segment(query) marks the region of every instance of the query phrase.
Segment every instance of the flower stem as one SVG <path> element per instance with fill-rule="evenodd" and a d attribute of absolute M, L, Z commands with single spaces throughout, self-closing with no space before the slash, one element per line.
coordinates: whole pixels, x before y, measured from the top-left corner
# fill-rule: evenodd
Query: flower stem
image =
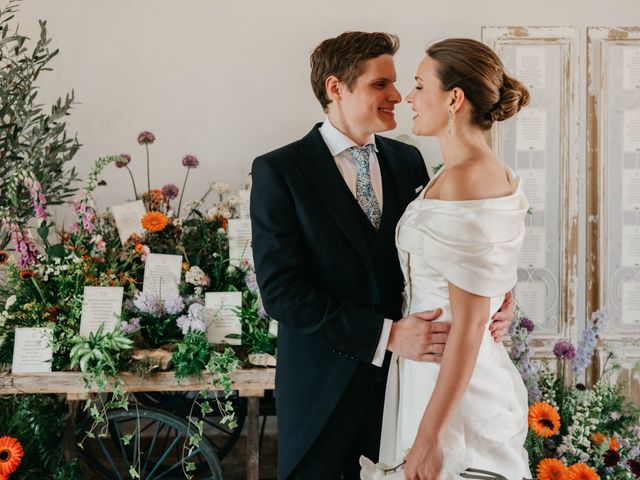
<path fill-rule="evenodd" d="M 177 212 L 177 216 L 180 217 L 180 212 L 183 196 L 185 190 L 186 184 L 191 168 L 189 167 L 188 166 L 187 170 L 183 184 L 183 185 L 182 189 L 180 193 L 180 197 Z"/>
<path fill-rule="evenodd" d="M 135 181 L 131 171 L 128 166 L 125 166 L 131 178 L 133 186 L 134 192 L 134 200 L 138 200 L 138 196 Z"/>
<path fill-rule="evenodd" d="M 35 278 L 31 276 L 31 280 L 39 294 L 44 304 L 45 302 L 46 304 L 46 299 L 42 291 Z"/>
<path fill-rule="evenodd" d="M 149 156 L 148 143 L 145 143 L 146 154 L 147 170 L 147 176 L 148 192 L 148 196 L 149 208 L 151 204 L 151 200 L 150 175 L 150 165 Z"/>

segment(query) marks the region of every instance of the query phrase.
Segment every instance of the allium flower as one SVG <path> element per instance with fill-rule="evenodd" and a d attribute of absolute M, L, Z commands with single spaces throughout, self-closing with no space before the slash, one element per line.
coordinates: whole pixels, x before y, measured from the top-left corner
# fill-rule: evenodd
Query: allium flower
<path fill-rule="evenodd" d="M 137 140 L 140 145 L 148 144 L 152 144 L 155 140 L 155 136 L 151 132 L 147 131 L 143 131 L 138 135 L 138 139 Z"/>
<path fill-rule="evenodd" d="M 169 201 L 174 199 L 177 198 L 179 192 L 179 188 L 174 184 L 169 183 L 162 187 L 161 191 L 162 195 L 165 199 Z"/>
<path fill-rule="evenodd" d="M 141 222 L 142 227 L 146 230 L 152 232 L 157 232 L 161 231 L 168 225 L 169 221 L 167 217 L 163 213 L 156 211 L 149 211 L 142 217 Z"/>
<path fill-rule="evenodd" d="M 164 310 L 169 314 L 173 315 L 181 313 L 184 309 L 185 306 L 182 297 L 178 295 L 174 297 L 165 299 L 164 304 Z"/>
<path fill-rule="evenodd" d="M 530 333 L 534 330 L 535 326 L 533 321 L 526 317 L 522 317 L 520 320 L 520 327 L 525 329 L 526 330 Z"/>
<path fill-rule="evenodd" d="M 553 348 L 553 352 L 555 356 L 558 360 L 574 360 L 576 353 L 575 348 L 570 341 L 563 339 L 557 341 Z"/>
<path fill-rule="evenodd" d="M 124 154 L 120 154 L 120 159 L 115 162 L 115 166 L 118 168 L 123 168 L 128 165 L 131 161 L 131 157 L 129 154 L 123 153 Z"/>
<path fill-rule="evenodd" d="M 140 324 L 140 319 L 137 317 L 133 317 L 127 322 L 125 321 L 121 322 L 121 331 L 126 334 L 130 334 L 140 329 L 141 325 Z"/>
<path fill-rule="evenodd" d="M 190 154 L 186 155 L 182 158 L 182 165 L 188 168 L 196 168 L 199 166 L 199 162 L 197 158 L 193 155 Z"/>
<path fill-rule="evenodd" d="M 142 312 L 153 315 L 158 315 L 162 313 L 163 309 L 163 304 L 162 300 L 156 297 L 155 295 L 144 292 L 138 292 L 134 298 L 133 303 L 136 308 Z"/>

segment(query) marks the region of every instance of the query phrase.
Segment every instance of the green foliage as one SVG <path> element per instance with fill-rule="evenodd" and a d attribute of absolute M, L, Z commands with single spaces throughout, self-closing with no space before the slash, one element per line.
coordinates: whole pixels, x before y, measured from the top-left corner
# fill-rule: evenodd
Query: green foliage
<path fill-rule="evenodd" d="M 74 466 L 70 464 L 66 464 L 62 456 L 61 445 L 67 407 L 65 401 L 54 395 L 17 395 L 0 397 L 0 436 L 8 435 L 17 439 L 21 444 L 25 452 L 25 456 L 17 471 L 11 475 L 11 480 L 29 480 L 39 478 L 58 478 L 68 480 L 79 478 L 73 474 Z M 65 476 L 60 476 L 61 471 Z"/>
<path fill-rule="evenodd" d="M 65 96 L 64 100 L 58 98 L 47 113 L 44 105 L 37 102 L 37 82 L 42 72 L 50 70 L 49 63 L 59 52 L 49 48 L 50 40 L 47 35 L 46 22 L 40 20 L 40 37 L 31 49 L 27 47 L 28 39 L 11 26 L 19 1 L 11 0 L 0 12 L 0 95 L 2 99 L 0 106 L 0 192 L 6 192 L 15 174 L 22 171 L 36 172 L 46 194 L 48 204 L 61 204 L 77 190 L 73 185 L 78 177 L 74 169 L 66 167 L 80 146 L 77 140 L 68 136 L 65 117 L 69 115 L 74 99 L 73 92 Z M 0 195 L 0 210 L 9 208 L 20 225 L 26 224 L 35 216 L 29 198 L 29 192 L 22 188 L 18 192 L 19 203 L 16 207 L 8 195 Z M 9 234 L 6 228 L 0 225 L 0 249 L 8 243 Z"/>
<path fill-rule="evenodd" d="M 260 303 L 260 298 L 255 294 L 246 290 L 243 294 L 243 306 L 238 312 L 242 325 L 242 345 L 247 346 L 252 353 L 266 353 L 272 355 L 276 355 L 277 342 L 277 338 L 269 333 L 269 327 L 270 317 L 260 315 L 259 307 Z"/>
<path fill-rule="evenodd" d="M 172 361 L 176 379 L 179 383 L 183 379 L 191 376 L 199 378 L 207 365 L 214 347 L 209 342 L 205 334 L 202 333 L 189 331 L 181 342 L 176 345 L 176 349 L 173 354 Z"/>
<path fill-rule="evenodd" d="M 84 374 L 99 375 L 103 373 L 108 376 L 117 375 L 118 371 L 118 355 L 127 350 L 133 348 L 133 341 L 126 336 L 118 327 L 112 332 L 104 332 L 104 324 L 101 324 L 97 331 L 90 333 L 88 337 L 77 335 L 70 340 L 73 346 L 70 352 L 71 368 L 78 366 Z"/>

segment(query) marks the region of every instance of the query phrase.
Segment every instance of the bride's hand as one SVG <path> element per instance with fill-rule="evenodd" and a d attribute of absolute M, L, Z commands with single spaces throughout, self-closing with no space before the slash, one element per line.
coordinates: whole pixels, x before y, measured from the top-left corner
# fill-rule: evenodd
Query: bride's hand
<path fill-rule="evenodd" d="M 440 472 L 442 467 L 443 457 L 442 447 L 438 441 L 432 439 L 428 441 L 421 441 L 417 438 L 413 446 L 410 450 L 406 457 L 406 463 L 404 471 L 405 478 L 409 480 L 438 480 Z"/>

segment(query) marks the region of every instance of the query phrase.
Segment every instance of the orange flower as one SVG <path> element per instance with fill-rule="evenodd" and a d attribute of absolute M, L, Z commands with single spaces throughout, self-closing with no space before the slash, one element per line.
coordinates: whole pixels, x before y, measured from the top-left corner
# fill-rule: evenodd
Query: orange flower
<path fill-rule="evenodd" d="M 609 448 L 610 449 L 616 451 L 620 449 L 620 445 L 616 438 L 614 437 L 612 437 L 610 441 Z"/>
<path fill-rule="evenodd" d="M 5 251 L 0 251 L 0 265 L 4 264 L 8 261 L 10 257 L 8 253 Z"/>
<path fill-rule="evenodd" d="M 149 211 L 142 217 L 141 222 L 142 227 L 146 230 L 153 232 L 157 232 L 161 231 L 166 227 L 169 222 L 167 217 L 163 213 L 156 211 Z"/>
<path fill-rule="evenodd" d="M 600 476 L 593 469 L 587 465 L 583 463 L 578 463 L 569 467 L 569 480 L 600 480 Z"/>
<path fill-rule="evenodd" d="M 6 476 L 8 479 L 8 475 L 14 472 L 18 467 L 24 454 L 22 446 L 14 437 L 5 436 L 0 438 L 0 476 Z"/>
<path fill-rule="evenodd" d="M 558 433 L 560 426 L 560 418 L 558 412 L 549 404 L 545 402 L 539 402 L 529 406 L 528 421 L 529 427 L 536 435 L 544 437 L 549 437 Z"/>
<path fill-rule="evenodd" d="M 599 445 L 609 440 L 609 449 L 616 451 L 620 449 L 620 445 L 614 436 L 610 438 L 599 432 L 595 432 L 590 434 L 588 438 L 592 442 Z"/>
<path fill-rule="evenodd" d="M 546 458 L 538 463 L 536 471 L 537 471 L 536 480 L 569 480 L 569 470 L 560 460 L 552 458 Z"/>
<path fill-rule="evenodd" d="M 34 276 L 34 272 L 29 270 L 24 270 L 19 273 L 20 278 L 25 280 L 28 279 L 32 278 Z"/>
<path fill-rule="evenodd" d="M 143 251 L 144 245 L 141 243 L 137 243 L 134 248 L 135 252 L 140 253 Z"/>

